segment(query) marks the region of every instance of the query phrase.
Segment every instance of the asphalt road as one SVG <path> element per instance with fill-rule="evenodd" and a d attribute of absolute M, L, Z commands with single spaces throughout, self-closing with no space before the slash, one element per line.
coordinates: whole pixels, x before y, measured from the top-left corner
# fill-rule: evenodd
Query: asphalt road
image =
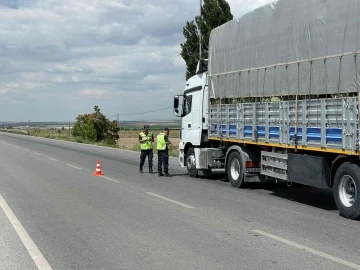
<path fill-rule="evenodd" d="M 146 166 L 142 175 L 138 173 L 139 153 L 25 136 L 0 133 L 0 269 L 104 269 L 360 269 L 360 222 L 348 220 L 340 217 L 331 196 L 313 188 L 289 188 L 282 186 L 276 188 L 265 185 L 256 185 L 244 190 L 233 188 L 219 177 L 210 179 L 188 177 L 184 169 L 179 168 L 175 157 L 170 160 L 170 172 L 174 177 L 168 178 L 148 174 Z M 99 159 L 104 177 L 91 176 Z M 157 156 L 154 160 L 156 169 Z"/>

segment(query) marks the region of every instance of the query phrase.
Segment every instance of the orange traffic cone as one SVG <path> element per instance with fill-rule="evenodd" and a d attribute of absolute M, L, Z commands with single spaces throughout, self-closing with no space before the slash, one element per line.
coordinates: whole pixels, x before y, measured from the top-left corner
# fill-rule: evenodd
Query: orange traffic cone
<path fill-rule="evenodd" d="M 104 175 L 101 170 L 100 162 L 98 159 L 97 163 L 96 170 L 93 174 L 95 176 Z"/>

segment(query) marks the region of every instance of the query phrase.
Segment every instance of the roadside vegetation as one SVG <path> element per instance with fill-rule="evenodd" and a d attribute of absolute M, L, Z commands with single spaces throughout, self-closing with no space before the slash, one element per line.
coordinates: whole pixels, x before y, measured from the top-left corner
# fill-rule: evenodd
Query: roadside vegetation
<path fill-rule="evenodd" d="M 120 128 L 118 124 L 115 120 L 111 122 L 106 116 L 102 114 L 99 107 L 95 105 L 93 114 L 88 114 L 80 115 L 76 118 L 76 122 L 74 123 L 71 136 L 80 142 L 87 142 L 93 144 L 100 144 L 113 147 L 117 145 L 117 141 L 119 138 L 119 134 Z"/>

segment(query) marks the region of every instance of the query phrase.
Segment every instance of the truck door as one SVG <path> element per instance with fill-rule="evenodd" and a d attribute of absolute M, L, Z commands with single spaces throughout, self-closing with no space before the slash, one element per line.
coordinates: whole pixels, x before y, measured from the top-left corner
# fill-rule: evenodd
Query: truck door
<path fill-rule="evenodd" d="M 201 91 L 197 91 L 187 94 L 184 100 L 183 109 L 183 117 L 182 124 L 183 122 L 182 131 L 182 140 L 185 141 L 190 142 L 194 145 L 199 145 L 200 141 L 201 133 L 201 121 L 202 117 L 200 108 L 201 108 Z"/>

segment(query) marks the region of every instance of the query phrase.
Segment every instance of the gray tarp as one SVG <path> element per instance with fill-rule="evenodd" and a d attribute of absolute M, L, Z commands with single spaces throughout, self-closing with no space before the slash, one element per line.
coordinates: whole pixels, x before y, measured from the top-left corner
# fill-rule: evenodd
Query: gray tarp
<path fill-rule="evenodd" d="M 210 37 L 209 48 L 209 74 L 211 78 L 210 86 L 212 98 L 265 97 L 291 95 L 317 95 L 358 92 L 359 83 L 360 53 L 360 0 L 279 0 L 246 14 L 238 20 L 235 19 L 213 30 Z"/>

